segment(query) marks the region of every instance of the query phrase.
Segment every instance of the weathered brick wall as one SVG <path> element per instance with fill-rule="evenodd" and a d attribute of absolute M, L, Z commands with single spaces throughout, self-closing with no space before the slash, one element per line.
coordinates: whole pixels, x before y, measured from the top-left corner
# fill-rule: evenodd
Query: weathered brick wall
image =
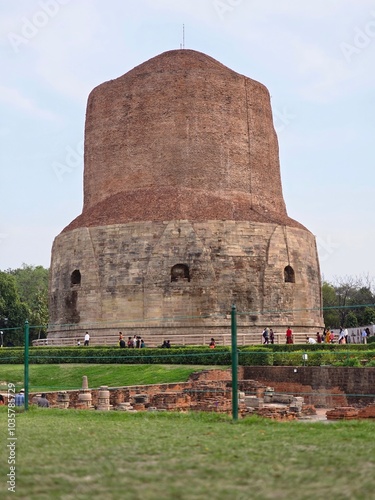
<path fill-rule="evenodd" d="M 105 225 L 134 221 L 187 219 L 198 220 L 251 220 L 261 222 L 273 222 L 300 227 L 298 223 L 287 217 L 281 184 L 277 138 L 273 124 L 269 93 L 265 86 L 233 71 L 206 55 L 192 50 L 174 50 L 162 54 L 138 66 L 119 78 L 99 85 L 90 94 L 87 107 L 85 136 L 84 213 L 67 228 Z"/>
<path fill-rule="evenodd" d="M 267 387 L 274 387 L 275 393 L 299 395 L 303 397 L 306 404 L 318 407 L 329 408 L 346 406 L 350 403 L 357 405 L 369 405 L 375 401 L 375 397 L 373 393 L 375 372 L 375 368 L 345 368 L 339 367 L 323 368 L 320 374 L 318 367 L 298 367 L 295 373 L 295 368 L 285 367 L 240 367 L 238 375 L 238 389 L 249 395 L 253 395 L 263 399 Z M 121 403 L 128 402 L 135 404 L 136 409 L 143 410 L 150 406 L 168 409 L 181 409 L 230 412 L 232 392 L 231 379 L 231 370 L 208 370 L 192 374 L 187 382 L 119 387 L 110 389 L 110 403 L 114 409 Z M 69 395 L 70 407 L 77 407 L 80 390 L 67 391 Z M 58 392 L 48 392 L 48 400 L 52 406 L 57 405 Z M 93 389 L 91 393 L 93 406 L 97 406 L 99 389 Z M 370 411 L 362 413 L 363 418 L 373 416 L 374 410 L 372 406 Z M 139 395 L 145 396 L 145 401 L 141 403 L 137 402 Z M 363 397 L 353 397 L 354 391 Z M 34 395 L 30 394 L 30 403 Z"/>
<path fill-rule="evenodd" d="M 278 391 L 286 393 L 292 392 L 305 393 L 309 396 L 310 392 L 315 395 L 314 404 L 319 405 L 319 398 L 323 401 L 327 401 L 327 393 L 332 394 L 341 394 L 346 396 L 346 400 L 342 400 L 335 396 L 331 396 L 332 404 L 323 403 L 327 406 L 344 405 L 348 402 L 359 404 L 359 403 L 368 404 L 375 401 L 374 389 L 375 387 L 375 368 L 335 367 L 268 367 L 255 366 L 251 367 L 243 367 L 243 375 L 244 379 L 256 380 L 265 384 L 272 386 Z M 310 402 L 309 397 L 305 402 Z"/>

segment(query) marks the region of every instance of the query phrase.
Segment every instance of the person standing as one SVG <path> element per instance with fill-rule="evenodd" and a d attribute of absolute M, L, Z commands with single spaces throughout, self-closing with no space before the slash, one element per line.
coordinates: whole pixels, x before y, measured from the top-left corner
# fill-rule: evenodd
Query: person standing
<path fill-rule="evenodd" d="M 84 346 L 89 346 L 89 344 L 90 336 L 88 332 L 85 333 L 84 342 Z"/>
<path fill-rule="evenodd" d="M 325 334 L 325 340 L 324 338 L 325 343 L 328 343 L 326 344 L 330 343 L 330 330 L 328 327 Z"/>
<path fill-rule="evenodd" d="M 49 407 L 49 402 L 47 398 L 45 393 L 43 393 L 42 393 L 40 398 L 39 396 L 37 403 L 39 407 Z"/>
<path fill-rule="evenodd" d="M 23 406 L 25 401 L 24 394 L 24 389 L 21 389 L 19 393 L 15 395 L 15 406 Z"/>
<path fill-rule="evenodd" d="M 362 332 L 362 342 L 363 344 L 367 344 L 367 334 L 366 329 L 363 329 Z"/>
<path fill-rule="evenodd" d="M 345 343 L 345 338 L 344 329 L 341 327 L 340 326 L 338 341 L 339 344 L 345 344 L 346 342 Z"/>
<path fill-rule="evenodd" d="M 286 331 L 286 343 L 289 344 L 293 344 L 293 334 L 292 330 L 289 326 L 287 330 Z"/>
<path fill-rule="evenodd" d="M 274 332 L 272 328 L 270 328 L 270 340 L 271 344 L 274 344 Z"/>
<path fill-rule="evenodd" d="M 269 329 L 267 326 L 264 330 L 262 335 L 263 335 L 264 340 L 263 344 L 269 344 Z"/>
<path fill-rule="evenodd" d="M 345 343 L 348 344 L 349 342 L 349 337 L 347 328 L 344 329 L 344 333 Z"/>

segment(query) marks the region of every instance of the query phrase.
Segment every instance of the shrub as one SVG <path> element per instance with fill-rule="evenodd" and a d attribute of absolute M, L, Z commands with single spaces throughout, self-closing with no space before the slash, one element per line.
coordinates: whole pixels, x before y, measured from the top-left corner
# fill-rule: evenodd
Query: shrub
<path fill-rule="evenodd" d="M 273 361 L 274 353 L 267 348 L 257 347 L 244 347 L 239 350 L 239 365 L 244 366 L 273 366 Z"/>

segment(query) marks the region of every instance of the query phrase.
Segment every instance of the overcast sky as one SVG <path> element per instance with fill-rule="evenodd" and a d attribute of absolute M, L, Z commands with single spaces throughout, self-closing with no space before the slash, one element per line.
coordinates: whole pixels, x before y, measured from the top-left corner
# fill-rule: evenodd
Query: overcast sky
<path fill-rule="evenodd" d="M 24 264 L 49 266 L 53 238 L 82 211 L 83 139 L 86 102 L 89 92 L 100 83 L 120 76 L 139 64 L 164 51 L 181 48 L 183 23 L 185 27 L 185 47 L 206 53 L 232 69 L 266 85 L 271 94 L 275 126 L 278 134 L 284 197 L 289 215 L 306 226 L 317 238 L 322 275 L 329 280 L 344 276 L 375 276 L 374 252 L 375 242 L 374 219 L 375 187 L 374 161 L 375 101 L 375 0 L 369 0 L 106 0 L 3 0 L 0 4 L 1 60 L 0 105 L 1 174 L 0 179 L 0 270 L 19 267 Z"/>

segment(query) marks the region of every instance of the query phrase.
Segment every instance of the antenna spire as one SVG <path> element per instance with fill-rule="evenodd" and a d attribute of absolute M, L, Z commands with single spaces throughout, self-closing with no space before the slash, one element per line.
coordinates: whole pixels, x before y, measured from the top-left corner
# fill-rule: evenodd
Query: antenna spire
<path fill-rule="evenodd" d="M 183 23 L 182 38 L 182 44 L 180 44 L 180 49 L 185 49 L 185 26 Z"/>

